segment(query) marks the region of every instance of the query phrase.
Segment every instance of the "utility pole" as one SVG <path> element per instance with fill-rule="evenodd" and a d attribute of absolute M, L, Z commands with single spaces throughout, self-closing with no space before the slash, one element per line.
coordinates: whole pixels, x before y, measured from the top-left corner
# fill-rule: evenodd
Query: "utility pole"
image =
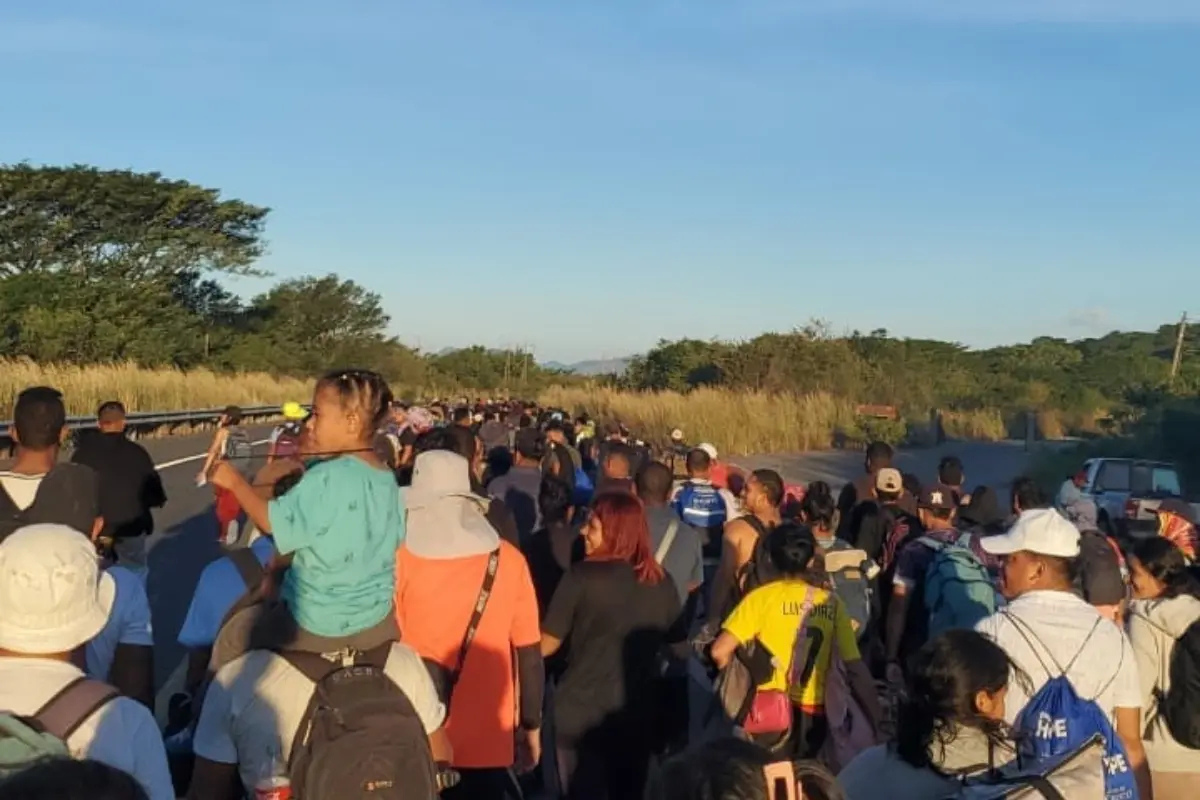
<path fill-rule="evenodd" d="M 1186 329 L 1188 320 L 1186 311 L 1182 317 L 1178 327 L 1177 337 L 1171 369 L 1169 386 L 1173 387 L 1181 366 Z"/>

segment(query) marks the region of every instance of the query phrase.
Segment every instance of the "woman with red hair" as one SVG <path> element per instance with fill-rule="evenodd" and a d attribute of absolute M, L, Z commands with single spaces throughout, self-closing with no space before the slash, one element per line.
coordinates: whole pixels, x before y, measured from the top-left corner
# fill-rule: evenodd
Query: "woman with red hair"
<path fill-rule="evenodd" d="M 554 693 L 554 723 L 561 790 L 568 800 L 583 798 L 635 798 L 643 795 L 654 738 L 657 682 L 665 646 L 684 641 L 687 633 L 676 589 L 653 556 L 643 504 L 636 497 L 621 492 L 598 496 L 582 532 L 586 557 L 565 575 L 554 593 L 543 625 L 542 654 L 547 657 L 567 645 L 566 666 Z"/>

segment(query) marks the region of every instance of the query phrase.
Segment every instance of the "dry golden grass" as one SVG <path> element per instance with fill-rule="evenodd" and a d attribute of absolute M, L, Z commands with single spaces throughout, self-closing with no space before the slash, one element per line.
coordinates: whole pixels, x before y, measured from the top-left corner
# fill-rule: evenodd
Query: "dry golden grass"
<path fill-rule="evenodd" d="M 854 404 L 824 394 L 792 395 L 716 389 L 700 389 L 685 395 L 671 392 L 647 393 L 627 392 L 598 388 L 553 388 L 541 393 L 541 402 L 577 413 L 583 410 L 596 418 L 617 419 L 651 441 L 661 443 L 667 440 L 672 429 L 681 428 L 689 442 L 711 442 L 722 452 L 733 454 L 789 452 L 830 447 L 835 430 L 851 427 L 854 416 Z"/>
<path fill-rule="evenodd" d="M 92 415 L 100 403 L 111 399 L 121 400 L 130 411 L 163 411 L 212 408 L 233 404 L 249 407 L 277 404 L 290 400 L 306 402 L 311 398 L 311 382 L 261 373 L 243 373 L 225 374 L 204 370 L 147 369 L 128 363 L 86 366 L 39 364 L 26 360 L 0 359 L 0 419 L 11 419 L 12 406 L 18 393 L 29 386 L 44 385 L 56 388 L 63 392 L 69 415 Z"/>
<path fill-rule="evenodd" d="M 987 441 L 999 441 L 1006 438 L 1007 430 L 1004 419 L 998 410 L 991 409 L 955 412 L 947 411 L 942 413 L 943 430 L 948 438 Z"/>

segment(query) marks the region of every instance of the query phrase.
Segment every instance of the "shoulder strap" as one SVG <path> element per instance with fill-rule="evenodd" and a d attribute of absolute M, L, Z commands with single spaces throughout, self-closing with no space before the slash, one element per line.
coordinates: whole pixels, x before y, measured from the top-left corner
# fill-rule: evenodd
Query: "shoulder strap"
<path fill-rule="evenodd" d="M 33 717 L 45 732 L 65 741 L 77 730 L 80 725 L 110 701 L 119 696 L 119 692 L 110 685 L 84 677 L 81 677 L 66 686 L 48 701 Z"/>
<path fill-rule="evenodd" d="M 1105 619 L 1099 616 L 1078 650 L 1065 667 L 1060 666 L 1050 651 L 1029 625 L 1007 609 L 1001 612 L 1010 622 L 1026 642 L 1050 678 L 1055 677 L 1038 652 L 1039 647 L 1057 670 L 1059 676 L 1065 675 L 1073 666 Z M 1039 646 L 1035 648 L 1034 641 Z"/>
<path fill-rule="evenodd" d="M 461 677 L 467 655 L 487 606 L 494 585 L 500 558 L 500 549 L 498 548 L 489 555 L 485 574 L 478 597 L 466 629 L 459 653 L 456 665 L 447 677 L 446 696 L 446 707 L 449 709 L 456 684 Z"/>
<path fill-rule="evenodd" d="M 946 544 L 930 537 L 926 536 L 921 536 L 916 541 L 935 552 L 939 552 L 947 546 Z"/>
<path fill-rule="evenodd" d="M 799 637 L 806 636 L 807 621 L 814 607 L 813 598 L 815 590 L 811 585 L 806 585 L 805 596 L 797 627 L 796 637 L 792 649 L 792 657 L 789 664 L 787 683 L 789 687 L 794 683 L 796 676 L 796 654 L 799 648 Z"/>
<path fill-rule="evenodd" d="M 747 514 L 739 518 L 745 521 L 755 529 L 760 538 L 766 536 L 768 532 L 764 523 L 757 517 L 753 514 Z"/>
<path fill-rule="evenodd" d="M 337 653 L 328 653 L 322 654 L 297 651 L 281 651 L 276 653 L 316 685 L 334 673 L 349 666 L 372 666 L 381 670 L 385 668 L 393 643 L 389 641 L 366 652 L 350 649 Z"/>
<path fill-rule="evenodd" d="M 654 555 L 655 561 L 661 565 L 670 549 L 677 534 L 680 523 L 680 519 L 672 519 L 662 540 Z"/>
<path fill-rule="evenodd" d="M 245 585 L 246 591 L 253 591 L 260 583 L 265 571 L 257 556 L 250 547 L 235 549 L 229 553 L 229 558 L 238 571 Z"/>

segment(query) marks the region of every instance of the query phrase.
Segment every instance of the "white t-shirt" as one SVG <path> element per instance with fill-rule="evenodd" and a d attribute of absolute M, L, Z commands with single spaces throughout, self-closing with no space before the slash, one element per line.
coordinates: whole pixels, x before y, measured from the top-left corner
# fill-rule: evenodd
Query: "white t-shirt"
<path fill-rule="evenodd" d="M 145 646 L 153 647 L 153 640 L 150 608 L 145 588 L 138 576 L 126 568 L 114 565 L 105 570 L 115 581 L 116 591 L 113 605 L 106 625 L 85 648 L 87 669 L 89 676 L 104 681 L 108 679 L 118 644 Z"/>
<path fill-rule="evenodd" d="M 73 757 L 93 759 L 131 774 L 146 790 L 151 800 L 175 800 L 175 795 L 169 772 L 161 734 L 150 711 L 132 699 L 118 697 L 109 702 L 79 726 L 66 743 Z M 33 715 L 66 686 L 84 674 L 72 664 L 45 659 L 0 657 L 0 708 L 19 715 Z"/>
<path fill-rule="evenodd" d="M 207 692 L 193 744 L 195 754 L 213 762 L 238 765 L 243 785 L 251 787 L 271 770 L 273 761 L 285 763 L 290 755 L 294 737 L 310 701 L 314 684 L 279 655 L 266 651 L 251 651 L 219 670 Z M 402 644 L 394 643 L 384 671 L 408 697 L 427 732 L 433 732 L 442 725 L 446 712 L 425 666 L 415 651 Z"/>
<path fill-rule="evenodd" d="M 1028 675 L 1034 695 L 1050 679 L 1058 675 L 1056 665 L 1067 670 L 1067 676 L 1080 698 L 1093 700 L 1112 722 L 1117 708 L 1142 708 L 1137 664 L 1132 647 L 1123 630 L 1100 615 L 1096 609 L 1074 594 L 1057 591 L 1033 591 L 1022 595 L 1003 610 L 981 621 L 975 629 L 990 637 L 1005 650 L 1016 665 Z M 1021 682 L 1010 678 L 1006 706 L 1006 720 L 1012 724 L 1031 696 L 1022 689 Z M 1028 627 L 1019 629 L 1005 614 L 1015 616 Z M 1033 648 L 1026 642 L 1025 635 L 1033 642 Z"/>
<path fill-rule="evenodd" d="M 238 569 L 227 555 L 214 561 L 203 568 L 184 622 L 177 637 L 178 643 L 188 648 L 210 647 L 214 643 L 222 621 L 229 610 L 248 590 Z M 262 565 L 266 565 L 274 552 L 273 541 L 268 537 L 260 537 L 251 542 L 250 547 Z"/>
<path fill-rule="evenodd" d="M 45 475 L 27 475 L 2 470 L 0 474 L 0 484 L 19 510 L 25 510 L 33 504 L 39 487 Z"/>

